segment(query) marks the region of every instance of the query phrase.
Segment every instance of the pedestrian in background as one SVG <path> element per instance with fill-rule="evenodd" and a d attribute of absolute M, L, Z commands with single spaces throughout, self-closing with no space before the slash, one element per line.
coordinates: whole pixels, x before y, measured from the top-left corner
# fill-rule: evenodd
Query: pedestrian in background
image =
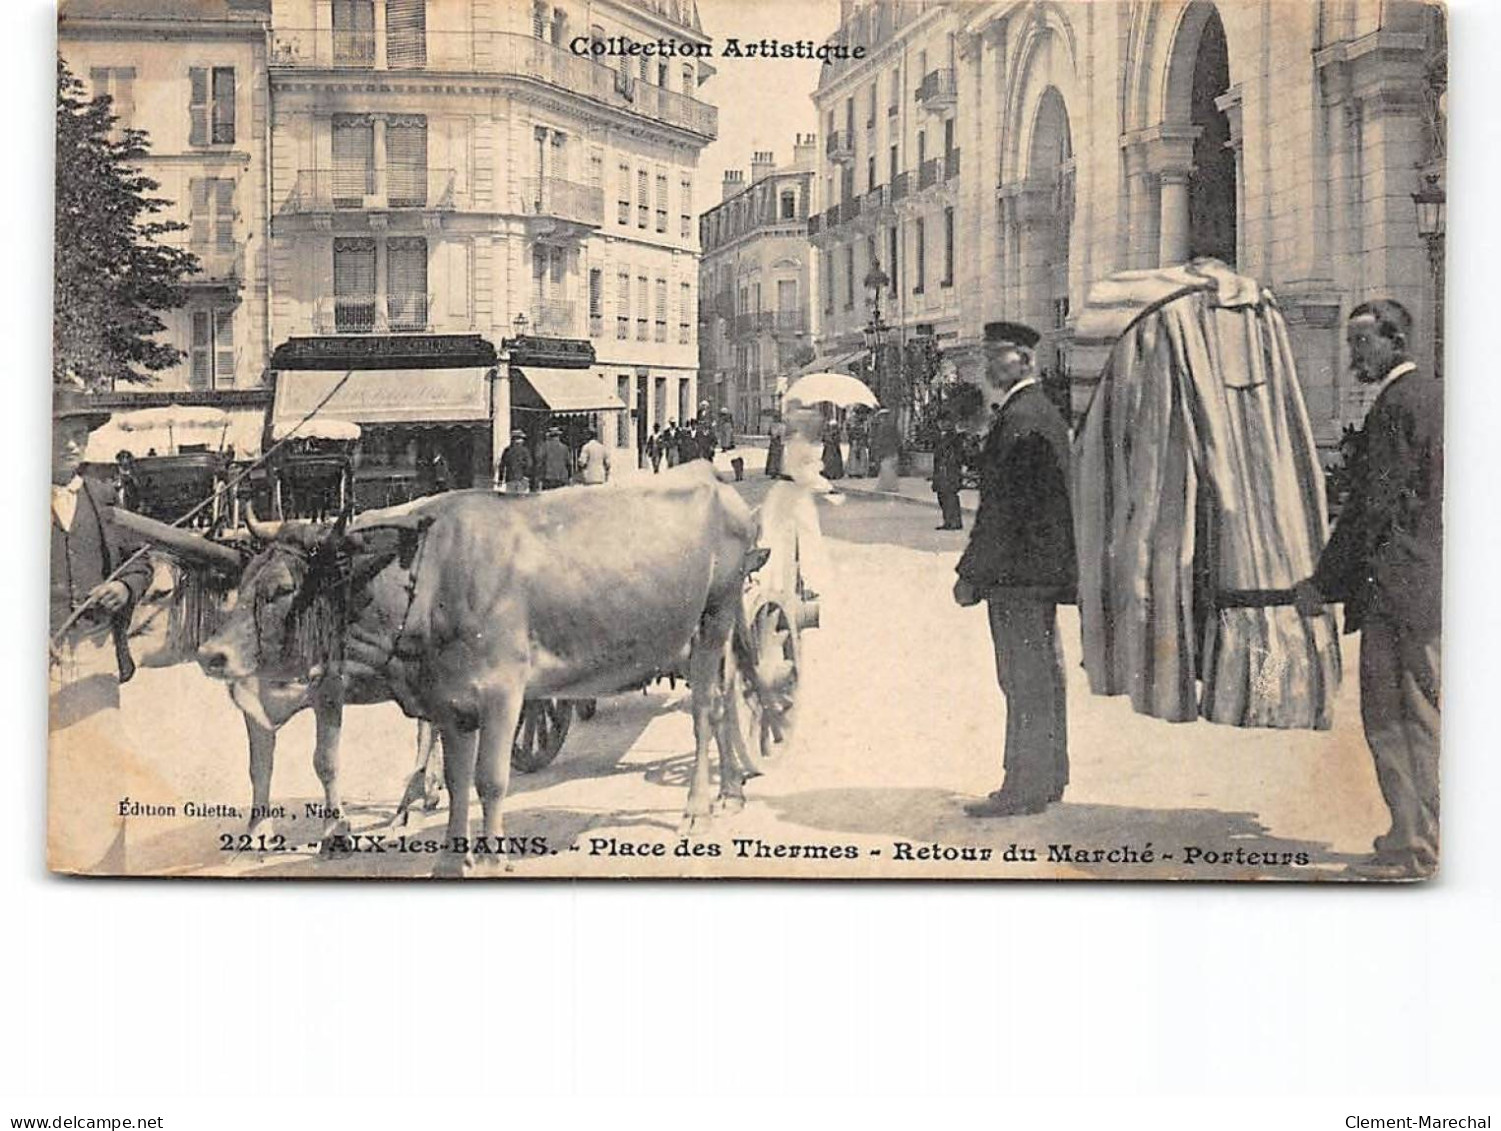
<path fill-rule="evenodd" d="M 945 412 L 940 419 L 939 431 L 934 443 L 932 487 L 937 496 L 942 515 L 942 521 L 937 530 L 959 530 L 963 528 L 959 497 L 963 468 L 963 441 L 949 413 Z"/>
<path fill-rule="evenodd" d="M 597 431 L 590 429 L 587 439 L 580 452 L 579 463 L 579 476 L 582 483 L 589 485 L 597 485 L 605 483 L 609 478 L 611 467 L 609 452 L 599 439 Z"/>
<path fill-rule="evenodd" d="M 569 457 L 568 449 L 562 442 L 560 429 L 554 427 L 548 429 L 540 454 L 539 469 L 542 490 L 547 490 L 565 486 L 570 478 Z"/>
<path fill-rule="evenodd" d="M 651 465 L 652 472 L 656 474 L 660 472 L 660 467 L 663 455 L 663 446 L 660 423 L 653 425 L 653 430 L 646 443 L 646 453 Z"/>
<path fill-rule="evenodd" d="M 840 444 L 840 430 L 837 417 L 825 422 L 822 433 L 822 473 L 825 479 L 832 480 L 842 479 L 845 473 L 843 457 Z"/>
<path fill-rule="evenodd" d="M 1016 323 L 992 322 L 984 327 L 984 379 L 977 395 L 956 391 L 949 406 L 967 431 L 986 431 L 980 461 L 980 504 L 968 545 L 957 567 L 953 598 L 964 608 L 986 599 L 999 683 L 1007 704 L 1003 784 L 983 801 L 966 805 L 965 812 L 974 817 L 1001 817 L 1037 813 L 1062 798 L 1069 776 L 1064 674 L 1056 620 L 1056 603 L 1072 597 L 1078 579 L 1069 491 L 1070 440 L 1068 428 L 1032 371 L 1031 351 L 1040 337 L 1034 329 Z"/>
<path fill-rule="evenodd" d="M 533 460 L 522 430 L 512 430 L 510 443 L 503 452 L 497 470 L 497 479 L 503 492 L 514 494 L 528 493 L 533 475 Z"/>
<path fill-rule="evenodd" d="M 665 457 L 669 469 L 677 465 L 679 461 L 678 434 L 678 427 L 675 420 L 670 420 L 662 438 L 662 444 Z"/>
<path fill-rule="evenodd" d="M 1364 421 L 1364 456 L 1356 482 L 1312 576 L 1296 588 L 1296 605 L 1305 617 L 1319 615 L 1326 600 L 1344 601 L 1344 632 L 1361 631 L 1359 671 L 1362 722 L 1391 822 L 1389 830 L 1375 839 L 1373 858 L 1351 870 L 1372 879 L 1417 879 L 1432 875 L 1438 860 L 1443 461 L 1443 390 L 1438 376 L 1420 371 L 1410 355 L 1411 316 L 1394 300 L 1378 300 L 1357 305 L 1346 322 L 1352 369 L 1359 382 L 1381 389 Z"/>
<path fill-rule="evenodd" d="M 787 429 L 780 415 L 775 415 L 769 427 L 768 448 L 764 472 L 767 477 L 777 478 L 783 474 L 785 434 Z"/>

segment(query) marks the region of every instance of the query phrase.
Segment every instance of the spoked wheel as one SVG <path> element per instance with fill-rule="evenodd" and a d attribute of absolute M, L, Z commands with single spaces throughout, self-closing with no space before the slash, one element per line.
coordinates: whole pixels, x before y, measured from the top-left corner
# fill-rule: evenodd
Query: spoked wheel
<path fill-rule="evenodd" d="M 757 607 L 748 625 L 756 675 L 762 695 L 757 698 L 753 682 L 737 669 L 728 682 L 729 710 L 733 712 L 733 729 L 743 746 L 743 753 L 757 772 L 764 772 L 786 757 L 791 748 L 796 716 L 797 693 L 800 671 L 800 644 L 796 622 L 787 608 L 777 601 L 767 601 Z"/>
<path fill-rule="evenodd" d="M 562 748 L 572 721 L 575 706 L 571 700 L 528 700 L 524 702 L 513 743 L 512 767 L 525 773 L 535 772 L 551 764 Z"/>

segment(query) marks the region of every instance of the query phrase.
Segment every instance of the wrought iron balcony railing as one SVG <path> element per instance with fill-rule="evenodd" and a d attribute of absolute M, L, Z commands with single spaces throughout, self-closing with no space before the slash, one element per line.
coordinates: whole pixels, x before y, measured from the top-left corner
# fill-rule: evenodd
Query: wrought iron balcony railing
<path fill-rule="evenodd" d="M 711 139 L 717 136 L 717 108 L 684 93 L 644 83 L 613 68 L 531 36 L 502 32 L 388 28 L 382 32 L 337 30 L 326 28 L 276 28 L 272 34 L 270 65 L 274 70 L 287 69 L 341 71 L 409 71 L 510 76 L 552 86 Z"/>
<path fill-rule="evenodd" d="M 909 191 L 909 172 L 901 171 L 893 178 L 890 187 L 890 200 L 894 203 L 899 202 L 907 196 Z"/>
<path fill-rule="evenodd" d="M 835 130 L 830 133 L 826 140 L 826 155 L 829 160 L 838 163 L 844 163 L 854 160 L 854 144 L 852 136 L 848 130 Z"/>
<path fill-rule="evenodd" d="M 939 182 L 942 163 L 942 159 L 934 157 L 922 162 L 918 170 L 918 187 L 919 191 L 933 186 Z"/>
<path fill-rule="evenodd" d="M 282 210 L 293 213 L 316 213 L 343 210 L 371 210 L 376 211 L 414 209 L 453 210 L 457 207 L 455 170 L 409 165 L 390 165 L 383 168 L 371 166 L 348 166 L 300 171 L 291 191 L 286 198 Z"/>
<path fill-rule="evenodd" d="M 950 68 L 941 68 L 926 73 L 920 82 L 915 93 L 916 102 L 929 110 L 938 111 L 952 107 L 957 99 L 957 90 L 954 70 Z"/>
<path fill-rule="evenodd" d="M 327 296 L 315 305 L 315 322 L 318 333 L 349 334 L 415 332 L 426 332 L 431 329 L 430 314 L 434 305 L 432 295 L 416 292 L 400 292 L 382 295 L 362 294 Z"/>
<path fill-rule="evenodd" d="M 579 304 L 571 300 L 555 299 L 534 299 L 530 305 L 530 332 L 538 336 L 570 338 L 582 337 Z"/>
<path fill-rule="evenodd" d="M 521 210 L 524 215 L 543 216 L 596 227 L 604 223 L 604 196 L 602 188 L 550 177 L 524 179 L 521 183 Z"/>

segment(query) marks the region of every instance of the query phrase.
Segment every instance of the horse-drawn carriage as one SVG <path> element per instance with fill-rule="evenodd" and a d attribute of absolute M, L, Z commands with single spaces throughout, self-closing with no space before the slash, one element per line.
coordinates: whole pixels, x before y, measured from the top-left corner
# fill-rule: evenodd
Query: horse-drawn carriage
<path fill-rule="evenodd" d="M 277 520 L 288 518 L 321 521 L 331 520 L 352 506 L 355 456 L 361 433 L 359 425 L 339 419 L 314 416 L 294 424 L 278 424 L 271 435 L 275 446 L 266 466 L 271 512 Z"/>
<path fill-rule="evenodd" d="M 119 414 L 90 440 L 91 450 L 115 464 L 118 500 L 123 507 L 162 522 L 174 522 L 208 499 L 210 504 L 195 513 L 184 525 L 217 533 L 237 524 L 238 514 L 232 493 L 226 487 L 235 456 L 227 440 L 232 420 L 226 412 L 215 408 L 168 405 Z"/>

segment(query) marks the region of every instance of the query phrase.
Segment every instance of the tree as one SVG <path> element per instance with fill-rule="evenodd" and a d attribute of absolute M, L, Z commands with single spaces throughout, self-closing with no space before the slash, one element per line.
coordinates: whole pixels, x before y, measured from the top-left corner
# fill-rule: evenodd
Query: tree
<path fill-rule="evenodd" d="M 166 327 L 157 313 L 183 306 L 187 298 L 183 279 L 198 269 L 197 257 L 186 250 L 158 243 L 159 237 L 187 229 L 181 222 L 154 219 L 169 203 L 152 195 L 160 186 L 140 171 L 140 162 L 148 153 L 148 134 L 136 129 L 119 129 L 109 96 L 88 98 L 82 84 L 59 58 L 57 74 L 57 125 L 53 383 L 81 380 L 92 388 L 108 388 L 118 383 L 149 384 L 152 373 L 180 363 L 182 351 L 155 338 Z"/>

